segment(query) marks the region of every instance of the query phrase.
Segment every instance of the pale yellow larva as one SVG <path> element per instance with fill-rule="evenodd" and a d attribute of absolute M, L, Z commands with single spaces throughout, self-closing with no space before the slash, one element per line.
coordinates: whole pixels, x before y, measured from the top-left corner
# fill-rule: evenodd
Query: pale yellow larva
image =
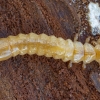
<path fill-rule="evenodd" d="M 61 59 L 65 62 L 70 61 L 74 63 L 79 63 L 81 60 L 85 64 L 92 62 L 93 60 L 97 60 L 95 61 L 100 62 L 100 46 L 99 44 L 94 47 L 90 44 L 89 43 L 85 43 L 84 45 L 80 42 L 77 41 L 73 42 L 69 39 L 65 40 L 64 39 L 60 37 L 61 38 L 56 38 L 56 37 L 52 35 L 53 36 L 47 36 L 46 34 L 42 34 L 38 35 L 34 33 L 31 33 L 27 34 L 20 34 L 16 36 L 10 36 L 6 38 L 1 38 L 0 41 L 0 61 L 7 60 L 8 58 L 17 56 L 18 54 L 21 55 L 27 54 L 31 55 L 36 54 L 40 56 L 45 55 L 43 56 L 49 57 L 53 57 L 55 59 Z"/>

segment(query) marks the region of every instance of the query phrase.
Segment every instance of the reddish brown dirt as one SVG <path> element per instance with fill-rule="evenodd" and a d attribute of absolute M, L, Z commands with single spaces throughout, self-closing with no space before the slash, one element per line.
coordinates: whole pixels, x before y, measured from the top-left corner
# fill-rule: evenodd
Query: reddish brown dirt
<path fill-rule="evenodd" d="M 74 63 L 72 68 L 68 69 L 68 62 L 65 63 L 60 60 L 56 60 L 52 58 L 47 58 L 43 56 L 40 57 L 36 55 L 31 56 L 27 55 L 21 56 L 20 55 L 2 62 L 0 62 L 0 100 L 100 100 L 100 75 L 99 77 L 100 70 L 98 66 L 100 66 L 95 61 L 89 64 L 87 64 L 87 67 L 84 71 L 82 68 L 82 63 L 75 64 Z M 61 37 L 65 39 L 69 38 L 73 40 L 76 32 L 80 34 L 81 31 L 84 35 L 80 35 L 78 40 L 84 43 L 86 38 L 87 37 L 91 35 L 90 27 L 89 27 L 88 23 L 85 18 L 85 13 L 89 12 L 88 11 L 85 7 L 90 2 L 86 2 L 89 0 L 73 0 L 74 2 L 71 0 L 0 0 L 0 37 L 6 37 L 10 35 L 16 35 L 20 33 L 20 32 L 23 33 L 27 34 L 30 32 L 34 32 L 38 34 L 43 33 L 45 33 L 49 35 L 54 35 L 57 37 Z M 84 27 L 88 27 L 85 29 L 84 31 Z"/>

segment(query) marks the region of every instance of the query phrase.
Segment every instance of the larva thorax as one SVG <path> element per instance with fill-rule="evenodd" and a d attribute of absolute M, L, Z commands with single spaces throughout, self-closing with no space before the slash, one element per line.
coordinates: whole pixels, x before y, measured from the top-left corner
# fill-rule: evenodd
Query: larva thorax
<path fill-rule="evenodd" d="M 31 54 L 36 54 L 40 56 L 45 55 L 47 57 L 53 57 L 55 59 L 61 59 L 65 62 L 70 60 L 74 63 L 79 63 L 77 62 L 83 61 L 86 65 L 86 63 L 90 63 L 91 61 L 96 60 L 98 62 L 100 62 L 100 46 L 99 44 L 94 47 L 90 44 L 89 43 L 85 43 L 84 45 L 80 42 L 77 41 L 73 42 L 69 39 L 65 40 L 62 38 L 57 38 L 54 36 L 47 36 L 46 34 L 42 34 L 38 35 L 34 33 L 29 33 L 31 34 L 20 34 L 16 36 L 10 36 L 6 38 L 1 38 L 0 41 L 1 46 L 0 47 L 0 61 L 2 61 L 8 59 L 8 58 L 17 56 L 18 54 L 22 55 L 26 54 L 33 55 Z"/>

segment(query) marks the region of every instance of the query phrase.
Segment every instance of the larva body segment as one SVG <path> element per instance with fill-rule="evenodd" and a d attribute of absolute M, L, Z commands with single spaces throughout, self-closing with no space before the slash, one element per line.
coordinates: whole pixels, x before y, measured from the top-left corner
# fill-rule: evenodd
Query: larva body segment
<path fill-rule="evenodd" d="M 84 63 L 89 63 L 96 59 L 96 54 L 95 49 L 91 44 L 87 43 L 85 43 L 84 46 L 85 50 L 84 59 Z"/>
<path fill-rule="evenodd" d="M 23 55 L 28 53 L 28 45 L 29 35 L 19 34 L 18 37 L 18 41 L 17 42 L 20 53 L 18 54 Z"/>
<path fill-rule="evenodd" d="M 37 45 L 38 39 L 38 35 L 36 34 L 31 34 L 30 32 L 28 40 L 28 54 L 31 55 L 36 53 L 38 49 L 37 49 L 39 45 L 38 43 Z"/>
<path fill-rule="evenodd" d="M 65 53 L 62 60 L 65 62 L 73 59 L 74 49 L 74 45 L 72 41 L 73 40 L 68 39 L 66 40 L 65 41 L 65 45 L 66 43 L 65 49 Z"/>
<path fill-rule="evenodd" d="M 30 35 L 29 44 L 28 49 L 29 47 L 29 51 L 28 54 L 33 55 L 31 54 L 36 54 L 42 56 L 40 55 L 44 55 L 48 57 L 53 57 L 53 55 L 56 59 L 55 55 L 61 55 L 59 54 L 63 52 L 63 49 L 61 47 L 57 46 L 57 38 L 53 36 L 50 37 L 44 34 L 39 35 L 39 36 L 35 34 L 31 33 L 28 35 Z"/>
<path fill-rule="evenodd" d="M 31 34 L 20 34 L 16 36 L 10 36 L 6 38 L 1 38 L 0 41 L 1 46 L 0 47 L 0 61 L 2 61 L 8 59 L 8 58 L 17 56 L 18 54 L 21 55 L 27 54 L 31 55 L 35 54 L 40 55 L 38 56 L 45 55 L 47 57 L 53 57 L 55 59 L 61 59 L 65 62 L 70 60 L 74 63 L 77 63 L 83 60 L 84 64 L 89 63 L 94 60 L 97 60 L 95 61 L 100 62 L 100 46 L 99 44 L 94 47 L 90 44 L 89 43 L 85 43 L 84 45 L 80 42 L 77 41 L 73 42 L 69 39 L 65 40 L 61 38 L 57 38 L 54 36 L 48 36 L 45 34 L 38 35 L 34 33 L 29 33 Z"/>
<path fill-rule="evenodd" d="M 8 42 L 11 48 L 12 56 L 14 57 L 18 55 L 20 51 L 19 50 L 17 40 L 18 42 L 18 37 L 14 36 L 10 36 L 6 39 L 8 39 Z M 0 38 L 0 40 L 1 40 L 1 39 Z"/>
<path fill-rule="evenodd" d="M 29 35 L 20 34 L 17 36 L 10 36 L 7 38 L 9 41 L 10 47 L 11 45 L 12 56 L 14 57 L 19 54 L 22 55 L 27 54 L 28 49 L 27 45 L 28 41 L 27 42 L 28 36 Z"/>
<path fill-rule="evenodd" d="M 74 44 L 74 51 L 73 58 L 72 62 L 76 63 L 80 63 L 79 62 L 84 60 L 84 47 L 82 43 L 77 41 L 75 41 Z"/>

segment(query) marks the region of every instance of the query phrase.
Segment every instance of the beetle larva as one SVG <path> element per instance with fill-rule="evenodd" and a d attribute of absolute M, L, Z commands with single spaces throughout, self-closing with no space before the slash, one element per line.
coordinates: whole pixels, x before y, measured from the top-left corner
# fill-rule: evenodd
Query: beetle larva
<path fill-rule="evenodd" d="M 95 61 L 100 62 L 100 45 L 98 44 L 94 47 L 90 44 L 89 43 L 85 43 L 84 45 L 80 42 L 77 41 L 73 42 L 69 39 L 65 40 L 62 38 L 61 37 L 57 38 L 54 36 L 47 36 L 46 34 L 42 34 L 38 35 L 34 33 L 29 33 L 31 34 L 20 34 L 16 36 L 10 36 L 6 38 L 1 38 L 0 41 L 0 61 L 7 60 L 8 58 L 17 56 L 18 54 L 22 55 L 26 54 L 33 55 L 31 54 L 36 54 L 40 56 L 45 55 L 47 57 L 53 57 L 55 59 L 61 59 L 65 62 L 69 61 L 69 60 L 74 63 L 79 63 L 81 60 L 85 64 L 92 62 L 93 60 L 97 60 Z"/>

